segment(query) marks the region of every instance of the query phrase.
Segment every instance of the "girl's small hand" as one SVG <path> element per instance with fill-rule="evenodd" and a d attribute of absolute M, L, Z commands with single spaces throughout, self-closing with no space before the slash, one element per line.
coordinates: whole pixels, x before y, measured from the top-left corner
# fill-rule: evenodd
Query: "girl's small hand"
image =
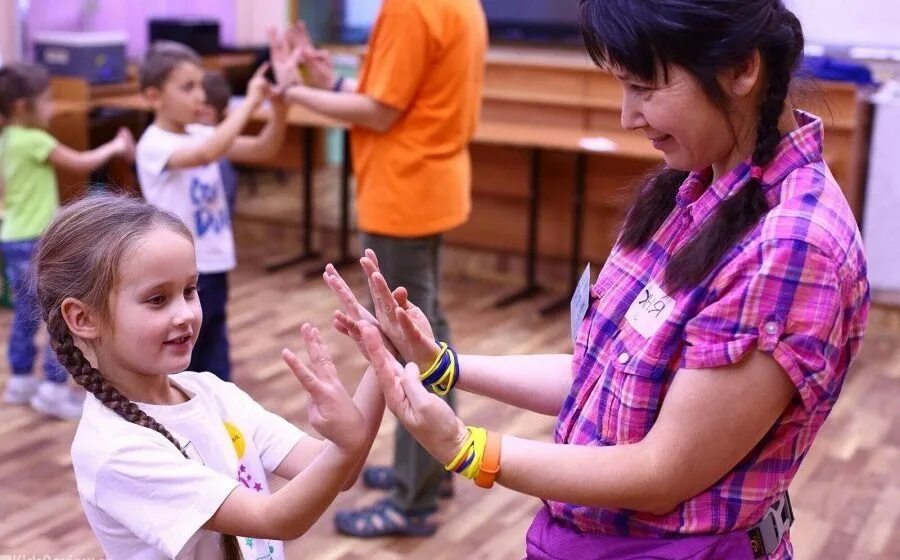
<path fill-rule="evenodd" d="M 118 130 L 115 140 L 118 143 L 117 150 L 119 156 L 129 161 L 133 161 L 135 153 L 135 143 L 134 138 L 130 130 L 123 127 Z"/>
<path fill-rule="evenodd" d="M 386 404 L 399 421 L 430 454 L 443 464 L 447 464 L 455 458 L 467 439 L 467 430 L 465 425 L 455 414 L 448 404 L 438 396 L 427 391 L 422 385 L 419 379 L 419 370 L 412 362 L 404 368 L 386 351 L 376 328 L 365 324 L 362 328 L 362 336 L 368 352 L 371 357 L 370 363 L 377 377 L 385 398 Z"/>
<path fill-rule="evenodd" d="M 368 248 L 360 262 L 367 277 L 377 320 L 381 330 L 389 339 L 406 361 L 413 362 L 422 370 L 426 370 L 440 353 L 440 346 L 435 342 L 434 334 L 429 321 L 421 309 L 410 302 L 405 288 L 399 287 L 392 293 L 379 269 L 377 255 Z"/>
<path fill-rule="evenodd" d="M 357 453 L 365 446 L 366 432 L 363 416 L 338 378 L 335 366 L 318 330 L 305 323 L 301 329 L 310 363 L 309 367 L 305 365 L 288 348 L 282 351 L 283 359 L 310 395 L 308 411 L 310 423 L 317 432 L 332 442 L 340 449 L 349 453 Z"/>
<path fill-rule="evenodd" d="M 268 97 L 270 90 L 270 84 L 266 78 L 265 73 L 269 67 L 269 62 L 262 64 L 255 72 L 252 77 L 248 82 L 246 100 L 253 105 L 258 105 L 264 101 Z"/>

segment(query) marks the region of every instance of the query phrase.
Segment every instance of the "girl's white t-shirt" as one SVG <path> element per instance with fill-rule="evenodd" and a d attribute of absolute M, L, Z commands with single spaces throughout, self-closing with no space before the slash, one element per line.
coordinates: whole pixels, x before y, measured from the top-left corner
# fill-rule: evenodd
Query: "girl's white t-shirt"
<path fill-rule="evenodd" d="M 169 377 L 191 398 L 183 404 L 168 406 L 137 404 L 140 408 L 169 430 L 188 453 L 188 460 L 162 434 L 126 421 L 89 393 L 72 446 L 72 458 L 78 490 L 86 517 L 109 560 L 160 560 L 164 559 L 221 560 L 220 535 L 201 528 L 239 484 L 259 494 L 269 494 L 267 474 L 273 472 L 305 434 L 284 419 L 267 411 L 242 390 L 210 373 L 185 372 Z M 238 536 L 238 541 L 244 560 L 284 560 L 282 542 Z"/>

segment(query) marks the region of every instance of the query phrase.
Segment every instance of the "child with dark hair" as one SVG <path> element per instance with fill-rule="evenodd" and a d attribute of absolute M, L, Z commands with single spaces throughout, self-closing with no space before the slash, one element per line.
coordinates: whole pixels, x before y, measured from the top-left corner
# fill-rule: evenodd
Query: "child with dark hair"
<path fill-rule="evenodd" d="M 83 413 L 72 446 L 72 460 L 79 494 L 88 522 L 110 560 L 190 558 L 198 560 L 285 559 L 281 541 L 300 537 L 314 524 L 340 491 L 352 486 L 381 423 L 385 403 L 373 374 L 365 373 L 352 400 L 342 385 L 318 330 L 306 324 L 301 329 L 311 365 L 307 367 L 287 348 L 281 356 L 309 394 L 309 421 L 325 440 L 310 437 L 280 417 L 264 409 L 243 391 L 208 372 L 186 371 L 204 317 L 197 294 L 198 276 L 195 237 L 180 217 L 135 199 L 97 194 L 64 207 L 43 236 L 36 260 L 38 300 L 56 355 L 77 384 L 87 391 Z M 269 490 L 269 473 L 289 480 L 280 490 Z"/>
<path fill-rule="evenodd" d="M 53 218 L 59 207 L 56 173 L 57 168 L 84 174 L 98 168 L 114 157 L 134 158 L 134 141 L 128 129 L 121 129 L 115 139 L 95 149 L 81 152 L 64 146 L 46 131 L 52 115 L 52 105 L 49 76 L 43 67 L 27 64 L 11 64 L 0 69 L 0 183 L 3 187 L 5 214 L 0 235 L 0 245 L 6 277 L 14 295 L 14 316 L 8 348 L 11 375 L 3 394 L 3 402 L 10 404 L 30 403 L 33 408 L 46 415 L 64 419 L 75 419 L 81 414 L 81 400 L 74 397 L 66 384 L 66 376 L 48 347 L 43 360 L 45 379 L 42 383 L 32 375 L 37 353 L 34 337 L 40 324 L 31 279 L 31 261 L 41 234 Z"/>
<path fill-rule="evenodd" d="M 375 304 L 375 318 L 337 316 L 342 330 L 363 342 L 385 390 L 387 404 L 410 433 L 447 468 L 487 488 L 496 483 L 541 499 L 542 505 L 526 537 L 529 560 L 629 560 L 641 558 L 709 560 L 790 559 L 793 554 L 789 535 L 793 514 L 787 490 L 837 399 L 863 338 L 870 302 L 865 255 L 855 218 L 823 158 L 824 127 L 819 117 L 793 109 L 786 95 L 805 46 L 800 22 L 779 0 L 581 0 L 582 25 L 588 50 L 597 64 L 613 73 L 623 85 L 622 127 L 643 132 L 665 158 L 666 166 L 641 186 L 618 241 L 592 287 L 586 277 L 573 300 L 574 354 L 500 357 L 461 355 L 436 339 L 421 311 L 410 303 L 404 290 L 391 291 L 371 250 L 363 260 Z M 437 395 L 462 389 L 557 418 L 552 442 L 532 441 L 466 425 Z M 376 322 L 408 364 L 404 371 L 384 348 L 377 332 L 360 333 L 359 320 Z"/>
<path fill-rule="evenodd" d="M 137 146 L 137 168 L 141 190 L 146 200 L 180 216 L 195 236 L 198 256 L 200 298 L 206 320 L 195 347 L 191 369 L 198 371 L 210 371 L 226 380 L 231 378 L 226 309 L 228 294 L 228 272 L 236 266 L 236 258 L 231 220 L 219 161 L 223 158 L 246 160 L 270 158 L 280 147 L 284 137 L 286 108 L 278 96 L 271 95 L 270 87 L 263 75 L 267 66 L 260 67 L 249 82 L 246 100 L 215 127 L 198 124 L 207 101 L 203 85 L 204 75 L 199 56 L 185 45 L 163 41 L 152 46 L 140 71 L 140 85 L 155 114 L 154 121 L 143 134 Z M 253 113 L 266 99 L 270 99 L 273 110 L 269 122 L 257 136 L 244 136 L 240 134 Z"/>

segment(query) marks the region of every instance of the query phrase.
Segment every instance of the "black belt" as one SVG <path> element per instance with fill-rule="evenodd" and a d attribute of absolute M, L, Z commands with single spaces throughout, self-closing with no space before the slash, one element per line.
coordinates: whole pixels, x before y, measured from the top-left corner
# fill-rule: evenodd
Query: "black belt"
<path fill-rule="evenodd" d="M 761 521 L 747 532 L 753 553 L 756 559 L 772 554 L 778 547 L 785 534 L 793 524 L 794 516 L 790 500 L 786 491 L 766 512 Z"/>

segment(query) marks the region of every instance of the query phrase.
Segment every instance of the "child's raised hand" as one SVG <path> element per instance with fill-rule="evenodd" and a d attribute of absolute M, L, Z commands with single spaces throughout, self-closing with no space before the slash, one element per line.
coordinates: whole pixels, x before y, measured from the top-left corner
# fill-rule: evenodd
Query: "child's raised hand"
<path fill-rule="evenodd" d="M 264 101 L 269 95 L 271 85 L 266 78 L 265 73 L 271 65 L 267 62 L 261 65 L 255 72 L 249 81 L 247 87 L 247 102 L 257 106 Z"/>
<path fill-rule="evenodd" d="M 420 381 L 418 368 L 411 362 L 404 369 L 386 350 L 377 329 L 368 324 L 361 328 L 364 343 L 371 358 L 370 362 L 384 394 L 387 406 L 398 420 L 429 453 L 443 464 L 449 463 L 459 452 L 467 438 L 467 428 L 446 402 L 436 395 L 427 391 Z"/>
<path fill-rule="evenodd" d="M 115 140 L 117 143 L 117 154 L 125 159 L 129 161 L 133 161 L 135 156 L 135 143 L 134 138 L 131 132 L 128 128 L 122 127 L 118 130 Z"/>
<path fill-rule="evenodd" d="M 304 324 L 301 329 L 305 344 L 310 366 L 303 364 L 294 353 L 287 349 L 282 350 L 283 359 L 310 395 L 308 410 L 310 423 L 315 430 L 341 450 L 351 453 L 357 453 L 365 444 L 366 431 L 363 416 L 338 378 L 335 366 L 318 330 L 308 324 Z"/>
<path fill-rule="evenodd" d="M 426 370 L 440 353 L 440 347 L 435 341 L 430 323 L 422 311 L 408 300 L 406 289 L 401 287 L 391 292 L 382 274 L 380 273 L 376 254 L 368 248 L 360 262 L 367 277 L 376 317 L 380 328 L 406 361 L 413 362 L 422 370 Z"/>

